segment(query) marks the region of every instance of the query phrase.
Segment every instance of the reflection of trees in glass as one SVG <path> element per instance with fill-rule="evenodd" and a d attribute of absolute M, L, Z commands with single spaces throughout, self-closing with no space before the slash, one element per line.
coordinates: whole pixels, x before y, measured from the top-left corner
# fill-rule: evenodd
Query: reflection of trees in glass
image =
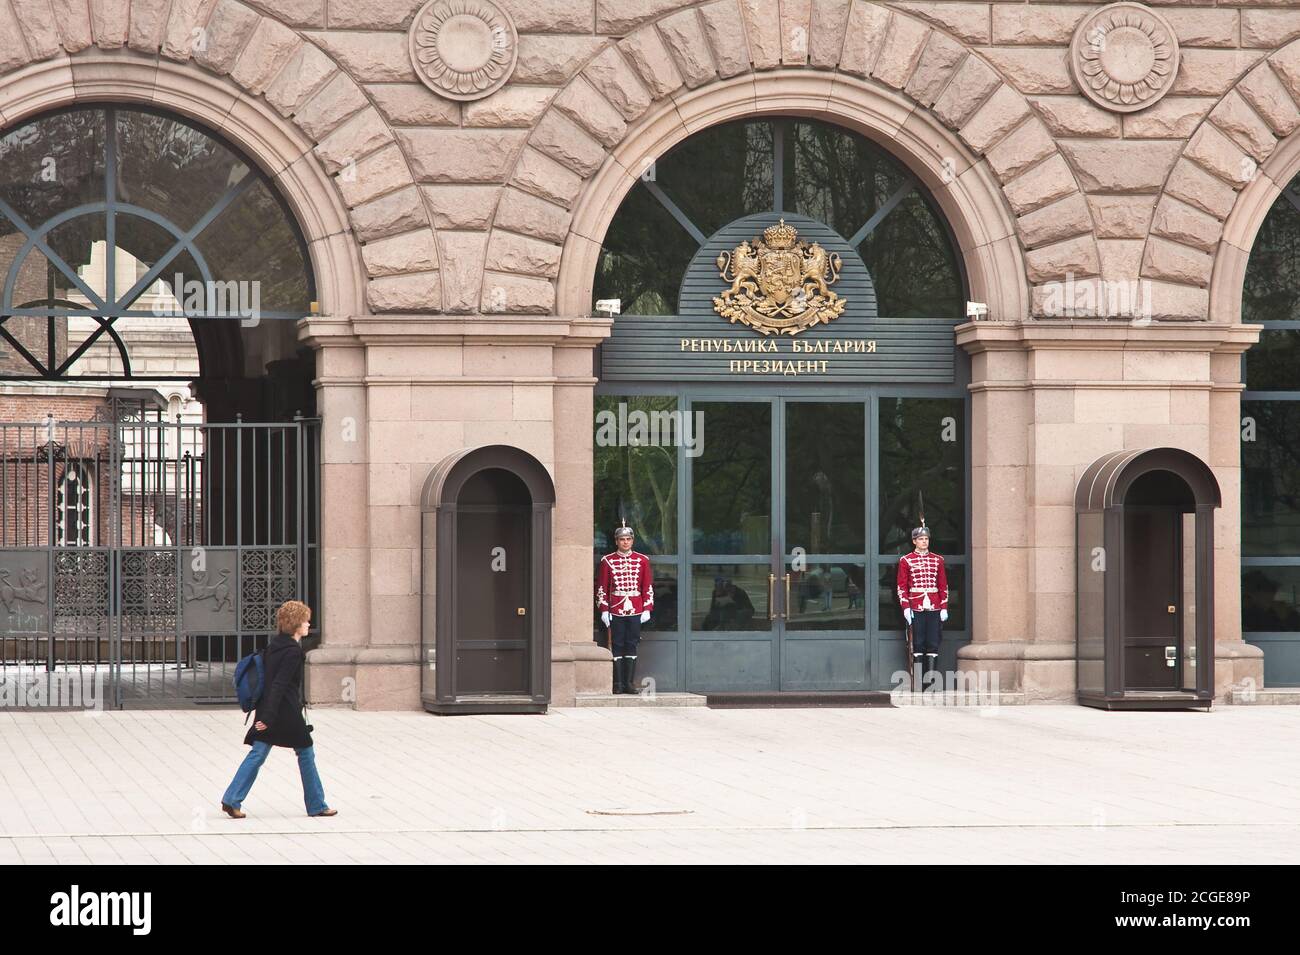
<path fill-rule="evenodd" d="M 597 443 L 594 456 L 595 486 L 595 519 L 594 536 L 596 549 L 606 553 L 613 548 L 613 531 L 622 519 L 628 520 L 636 535 L 636 549 L 648 554 L 672 554 L 676 552 L 677 498 L 677 448 L 673 446 L 603 446 Z M 677 400 L 671 396 L 600 396 L 595 399 L 595 413 L 606 411 L 618 416 L 620 403 L 626 405 L 628 412 L 670 412 L 677 409 Z"/>
<path fill-rule="evenodd" d="M 1300 329 L 1273 329 L 1262 331 L 1259 342 L 1246 351 L 1246 388 L 1250 390 L 1264 390 L 1268 391 L 1300 389 Z"/>
<path fill-rule="evenodd" d="M 779 129 L 783 138 L 782 208 L 821 220 L 849 239 L 912 177 L 898 160 L 869 139 L 830 124 L 803 119 L 737 122 L 712 128 L 691 137 L 653 164 L 653 181 L 704 236 L 739 218 L 775 208 L 773 136 Z M 887 316 L 959 316 L 964 294 L 957 257 L 943 222 L 918 185 L 884 217 L 859 248 L 876 286 L 880 314 Z M 606 235 L 595 279 L 596 298 L 621 298 L 623 311 L 630 314 L 676 314 L 679 284 L 698 245 L 644 184 L 638 181 L 624 200 Z"/>
<path fill-rule="evenodd" d="M 786 406 L 786 552 L 797 546 L 811 553 L 864 553 L 864 409 L 861 403 L 790 402 Z"/>
<path fill-rule="evenodd" d="M 910 530 L 918 524 L 918 492 L 924 494 L 926 523 L 932 530 L 932 545 L 938 553 L 957 554 L 965 552 L 964 501 L 964 405 L 961 399 L 923 398 L 881 398 L 879 416 L 879 444 L 881 553 L 902 553 L 911 548 Z M 955 440 L 945 442 L 945 432 Z"/>
<path fill-rule="evenodd" d="M 1251 250 L 1243 287 L 1242 321 L 1247 323 L 1300 318 L 1296 292 L 1300 285 L 1300 212 L 1287 196 L 1300 193 L 1300 179 L 1296 179 L 1276 201 L 1261 226 Z M 1300 387 L 1298 379 L 1291 387 Z M 1300 380 L 1300 370 L 1295 376 Z"/>
<path fill-rule="evenodd" d="M 1252 419 L 1255 427 L 1254 440 L 1242 441 L 1242 556 L 1275 556 L 1300 554 L 1300 401 L 1242 401 L 1241 417 Z"/>
<path fill-rule="evenodd" d="M 770 546 L 771 472 L 771 406 L 766 403 L 696 403 L 693 408 L 704 412 L 703 453 L 693 461 L 693 517 L 694 551 L 702 554 L 765 553 Z"/>

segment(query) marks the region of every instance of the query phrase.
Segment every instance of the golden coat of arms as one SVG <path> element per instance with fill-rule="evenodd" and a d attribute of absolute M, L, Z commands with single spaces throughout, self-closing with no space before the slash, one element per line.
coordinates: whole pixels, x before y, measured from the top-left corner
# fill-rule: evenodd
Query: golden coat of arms
<path fill-rule="evenodd" d="M 797 230 L 782 220 L 764 231 L 762 238 L 743 242 L 732 251 L 720 253 L 716 261 L 722 279 L 731 282 L 731 287 L 713 299 L 715 311 L 732 322 L 741 322 L 766 335 L 774 333 L 794 335 L 819 323 L 829 323 L 843 312 L 847 302 L 828 287 L 840 278 L 841 260 L 838 254 L 826 251 L 816 242 L 799 242 Z"/>

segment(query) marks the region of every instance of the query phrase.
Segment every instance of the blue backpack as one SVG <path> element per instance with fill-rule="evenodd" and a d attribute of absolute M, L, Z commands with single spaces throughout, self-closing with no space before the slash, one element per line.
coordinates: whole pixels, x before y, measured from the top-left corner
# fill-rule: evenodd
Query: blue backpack
<path fill-rule="evenodd" d="M 263 652 L 258 651 L 239 660 L 235 668 L 234 683 L 241 710 L 250 715 L 256 708 L 263 694 L 265 679 Z"/>

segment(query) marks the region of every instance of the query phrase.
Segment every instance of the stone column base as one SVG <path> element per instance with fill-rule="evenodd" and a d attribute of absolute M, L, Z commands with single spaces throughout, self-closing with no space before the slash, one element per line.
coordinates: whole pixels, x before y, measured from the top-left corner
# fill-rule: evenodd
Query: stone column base
<path fill-rule="evenodd" d="M 1215 642 L 1215 698 L 1226 703 L 1232 691 L 1248 692 L 1264 688 L 1264 654 L 1262 648 L 1239 640 Z"/>
<path fill-rule="evenodd" d="M 963 673 L 975 672 L 979 675 L 975 683 L 992 688 L 993 673 L 997 675 L 997 691 L 1004 693 L 1022 693 L 1026 703 L 1074 703 L 1076 696 L 1075 646 L 1071 643 L 1042 643 L 1001 642 L 969 644 L 958 649 L 958 670 Z"/>
<path fill-rule="evenodd" d="M 419 648 L 410 644 L 367 647 L 321 647 L 307 653 L 305 672 L 305 685 L 308 704 L 312 706 L 347 706 L 359 710 L 421 710 Z"/>
<path fill-rule="evenodd" d="M 566 707 L 577 706 L 576 697 L 580 694 L 610 694 L 612 690 L 612 656 L 609 650 L 590 640 L 582 640 L 573 642 L 555 642 L 552 648 L 552 670 L 551 705 Z"/>

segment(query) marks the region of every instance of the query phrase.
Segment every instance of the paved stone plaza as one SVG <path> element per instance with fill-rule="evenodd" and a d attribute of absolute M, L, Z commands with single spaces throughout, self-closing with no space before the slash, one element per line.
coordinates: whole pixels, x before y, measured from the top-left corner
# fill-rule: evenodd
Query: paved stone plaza
<path fill-rule="evenodd" d="M 245 806 L 247 820 L 229 820 L 217 809 L 220 795 L 244 754 L 242 716 L 234 710 L 0 714 L 0 864 L 39 863 L 784 862 L 1256 863 L 1293 861 L 1300 850 L 1300 766 L 1295 758 L 1300 707 L 1223 707 L 1207 713 L 1109 713 L 1072 707 L 743 710 L 603 708 L 560 709 L 543 716 L 436 716 L 313 710 L 318 756 L 329 802 L 341 811 L 333 820 L 304 816 L 295 760 L 289 751 L 274 752 Z"/>

